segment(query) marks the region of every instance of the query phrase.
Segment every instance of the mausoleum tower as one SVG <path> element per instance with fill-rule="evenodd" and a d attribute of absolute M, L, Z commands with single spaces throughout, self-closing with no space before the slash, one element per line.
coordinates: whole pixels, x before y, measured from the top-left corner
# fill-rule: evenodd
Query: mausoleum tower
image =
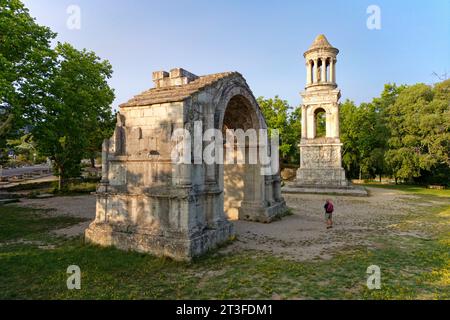
<path fill-rule="evenodd" d="M 331 45 L 324 35 L 319 35 L 308 50 L 304 54 L 307 78 L 305 91 L 301 95 L 303 100 L 302 111 L 302 129 L 300 147 L 301 156 L 299 169 L 297 173 L 296 185 L 323 187 L 345 187 L 349 185 L 345 176 L 345 172 L 342 167 L 341 152 L 342 145 L 340 141 L 339 120 L 339 100 L 341 95 L 336 82 L 336 63 L 339 50 Z"/>

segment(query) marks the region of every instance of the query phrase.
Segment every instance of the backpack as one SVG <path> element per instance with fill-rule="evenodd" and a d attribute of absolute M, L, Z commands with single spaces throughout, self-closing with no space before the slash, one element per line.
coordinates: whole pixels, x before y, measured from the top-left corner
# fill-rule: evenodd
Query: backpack
<path fill-rule="evenodd" d="M 326 212 L 328 213 L 332 213 L 334 210 L 333 204 L 330 202 L 329 202 L 326 208 Z"/>

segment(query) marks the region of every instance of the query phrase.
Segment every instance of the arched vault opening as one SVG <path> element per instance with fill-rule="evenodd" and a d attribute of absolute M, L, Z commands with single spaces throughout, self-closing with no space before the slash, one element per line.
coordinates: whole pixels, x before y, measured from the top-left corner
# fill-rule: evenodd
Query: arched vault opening
<path fill-rule="evenodd" d="M 261 167 L 258 155 L 258 137 L 260 125 L 256 111 L 251 105 L 251 102 L 245 97 L 241 95 L 235 95 L 228 103 L 225 112 L 223 123 L 222 132 L 225 143 L 223 168 L 220 169 L 220 183 L 223 187 L 224 205 L 224 212 L 226 217 L 231 220 L 244 219 L 250 219 L 241 207 L 244 202 L 251 203 L 263 198 L 262 189 L 264 182 L 264 176 L 261 175 Z"/>

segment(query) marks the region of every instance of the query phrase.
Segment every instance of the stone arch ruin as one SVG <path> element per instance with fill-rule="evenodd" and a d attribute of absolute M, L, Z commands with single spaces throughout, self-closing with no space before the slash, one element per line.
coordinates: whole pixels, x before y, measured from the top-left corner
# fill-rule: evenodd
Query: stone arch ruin
<path fill-rule="evenodd" d="M 265 165 L 260 162 L 252 163 L 245 162 L 240 164 L 207 163 L 198 157 L 207 146 L 204 142 L 200 144 L 201 152 L 196 152 L 197 144 L 181 151 L 191 154 L 191 163 L 177 163 L 173 161 L 173 151 L 176 145 L 172 135 L 179 129 L 184 129 L 194 137 L 199 127 L 202 134 L 214 128 L 225 135 L 226 129 L 242 130 L 267 128 L 265 120 L 253 95 L 245 80 L 239 73 L 233 72 L 214 74 L 200 77 L 181 69 L 173 69 L 170 73 L 162 71 L 153 73 L 155 88 L 146 91 L 121 105 L 114 136 L 104 142 L 102 156 L 103 165 L 102 180 L 96 194 L 97 198 L 96 218 L 85 232 L 86 241 L 106 246 L 115 246 L 121 249 L 133 250 L 167 256 L 180 260 L 188 260 L 234 237 L 233 218 L 260 222 L 270 222 L 287 209 L 281 194 L 281 182 L 279 172 L 263 175 L 262 170 Z M 229 155 L 233 158 L 248 154 L 257 147 L 248 139 L 241 148 L 232 148 Z M 271 154 L 269 141 L 258 137 L 258 143 L 262 142 Z"/>

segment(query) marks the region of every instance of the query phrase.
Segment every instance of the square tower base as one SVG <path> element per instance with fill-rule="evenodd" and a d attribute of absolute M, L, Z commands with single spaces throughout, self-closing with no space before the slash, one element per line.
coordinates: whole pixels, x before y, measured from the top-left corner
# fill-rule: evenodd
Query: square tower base
<path fill-rule="evenodd" d="M 364 197 L 368 196 L 368 192 L 364 187 L 349 185 L 345 187 L 337 187 L 321 185 L 314 186 L 302 185 L 297 184 L 295 183 L 287 183 L 282 189 L 282 193 L 287 194 L 318 194 L 341 195 Z"/>
<path fill-rule="evenodd" d="M 300 146 L 301 152 L 301 166 L 298 170 L 295 182 L 287 183 L 282 189 L 282 193 L 302 193 L 325 194 L 331 194 L 357 196 L 368 196 L 367 191 L 362 187 L 353 186 L 346 178 L 345 171 L 341 166 L 341 149 L 342 145 L 338 139 L 333 139 L 336 141 L 329 141 L 332 139 L 327 139 L 323 141 L 316 139 L 316 141 L 303 140 L 303 142 Z"/>

